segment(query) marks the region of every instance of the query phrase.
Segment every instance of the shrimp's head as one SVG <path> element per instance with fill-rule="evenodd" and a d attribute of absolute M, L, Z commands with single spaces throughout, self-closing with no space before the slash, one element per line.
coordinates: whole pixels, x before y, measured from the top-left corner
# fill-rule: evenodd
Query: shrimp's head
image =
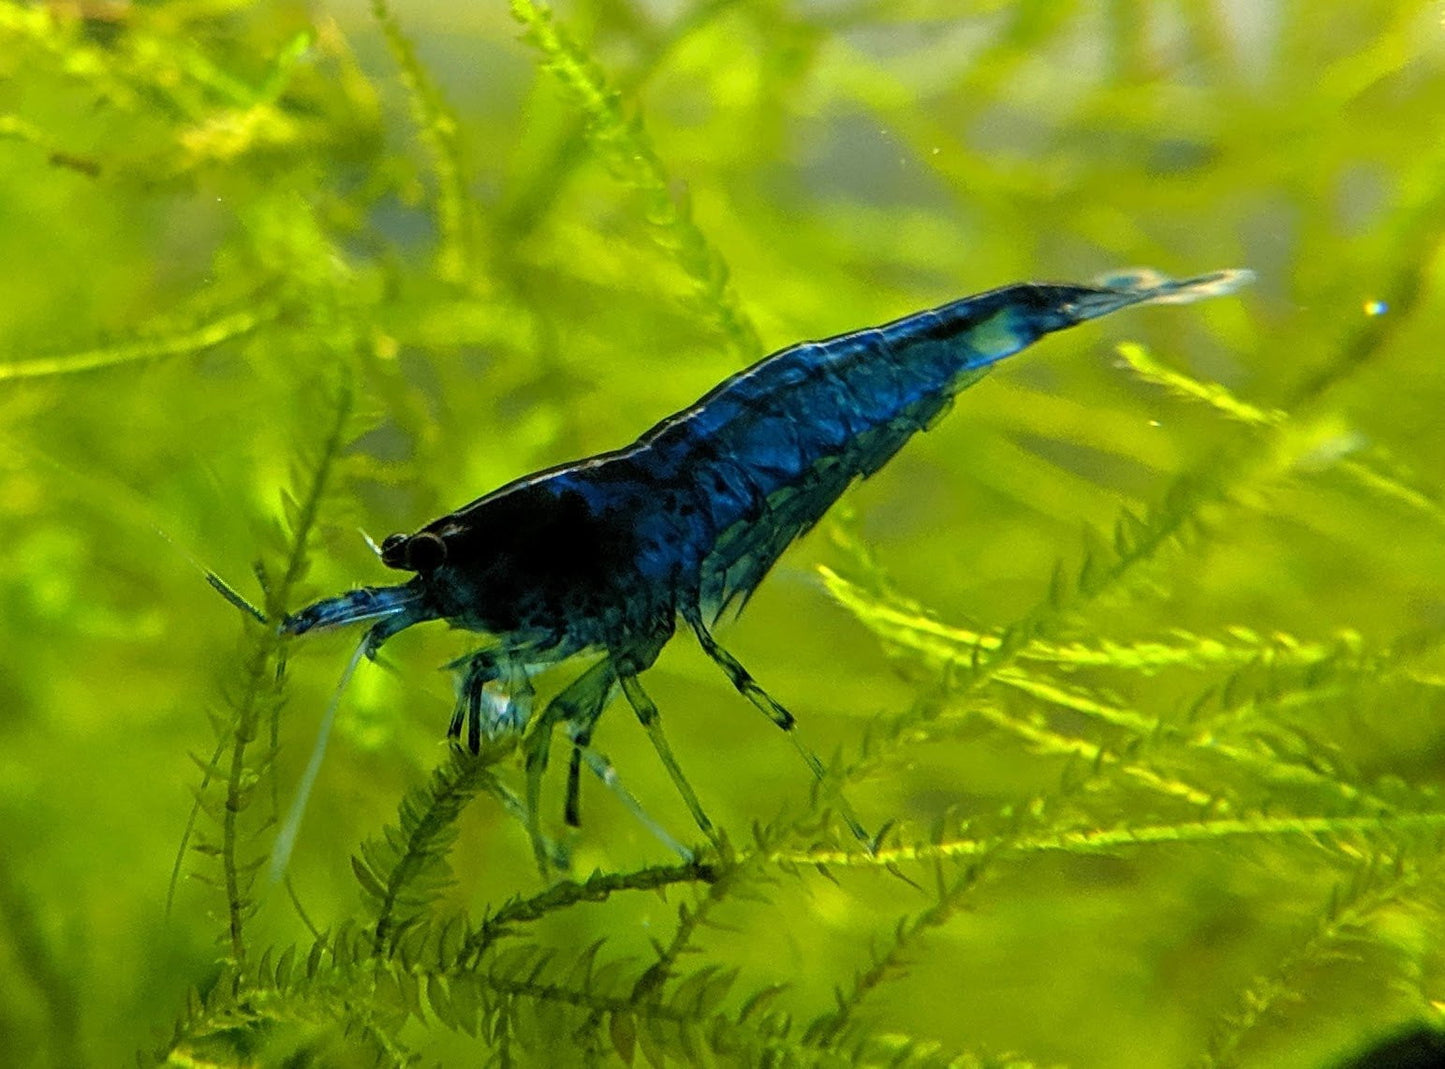
<path fill-rule="evenodd" d="M 551 635 L 561 642 L 565 635 L 575 640 L 613 607 L 639 602 L 635 509 L 600 506 L 583 491 L 594 489 L 566 475 L 558 474 L 506 487 L 411 533 L 389 535 L 380 546 L 381 561 L 390 567 L 415 573 L 412 583 L 422 592 L 421 606 L 458 628 L 492 636 Z"/>
<path fill-rule="evenodd" d="M 311 631 L 324 630 L 364 621 L 374 621 L 367 642 L 367 654 L 373 654 L 387 638 L 412 625 L 441 617 L 434 588 L 437 572 L 446 561 L 447 548 L 441 536 L 428 529 L 412 535 L 394 534 L 387 537 L 379 548 L 382 562 L 390 567 L 416 573 L 410 581 L 396 586 L 364 587 L 311 604 L 286 617 L 281 626 L 282 633 L 300 635 Z"/>

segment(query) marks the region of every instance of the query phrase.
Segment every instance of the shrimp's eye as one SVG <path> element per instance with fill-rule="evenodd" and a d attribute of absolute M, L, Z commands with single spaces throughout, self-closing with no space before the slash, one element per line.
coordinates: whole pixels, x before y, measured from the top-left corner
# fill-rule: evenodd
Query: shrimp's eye
<path fill-rule="evenodd" d="M 407 568 L 420 573 L 427 573 L 433 571 L 445 561 L 447 553 L 445 544 L 441 537 L 432 532 L 423 532 L 413 536 L 407 543 L 406 548 Z"/>
<path fill-rule="evenodd" d="M 402 533 L 395 533 L 386 537 L 381 544 L 380 550 L 382 563 L 391 568 L 403 569 L 408 567 L 405 554 L 405 547 L 409 537 Z"/>

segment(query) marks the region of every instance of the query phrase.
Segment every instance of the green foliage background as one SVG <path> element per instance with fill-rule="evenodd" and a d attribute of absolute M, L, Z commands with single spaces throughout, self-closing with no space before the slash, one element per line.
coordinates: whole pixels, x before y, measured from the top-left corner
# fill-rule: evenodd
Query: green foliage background
<path fill-rule="evenodd" d="M 515 3 L 334 5 L 193 0 L 32 5 L 0 0 L 0 486 L 5 554 L 0 593 L 0 1054 L 5 1065 L 226 1064 L 518 1063 L 1320 1065 L 1445 1005 L 1442 911 L 1445 372 L 1441 372 L 1444 53 L 1439 5 L 1395 2 L 1216 4 L 892 0 Z M 770 348 L 863 326 L 1017 278 L 1079 279 L 1142 263 L 1180 274 L 1249 265 L 1261 278 L 1242 298 L 1133 312 L 1054 338 L 998 371 L 787 556 L 725 639 L 822 751 L 880 847 L 867 857 L 818 798 L 794 750 L 683 640 L 647 676 L 674 746 L 729 845 L 683 865 L 592 781 L 567 878 L 544 886 L 500 794 L 519 780 L 512 750 L 458 759 L 439 741 L 453 700 L 444 664 L 468 639 L 436 626 L 398 637 L 349 691 L 285 887 L 260 869 L 354 635 L 283 642 L 207 589 L 211 569 L 273 614 L 384 574 L 357 533 L 410 529 L 523 472 L 622 443 Z M 692 827 L 631 714 L 614 708 L 596 740 L 652 814 L 683 838 Z M 166 888 L 194 798 L 200 799 L 172 906 Z M 560 836 L 561 790 L 553 773 L 544 820 Z"/>

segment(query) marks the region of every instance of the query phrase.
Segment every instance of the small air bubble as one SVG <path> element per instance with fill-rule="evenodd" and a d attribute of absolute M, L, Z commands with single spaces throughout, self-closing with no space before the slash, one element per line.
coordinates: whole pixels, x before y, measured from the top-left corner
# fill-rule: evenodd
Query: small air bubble
<path fill-rule="evenodd" d="M 1377 317 L 1386 314 L 1389 310 L 1389 305 L 1385 301 L 1377 299 L 1371 299 L 1364 302 L 1363 309 L 1365 314 L 1372 317 Z"/>
<path fill-rule="evenodd" d="M 1149 419 L 1148 422 L 1148 426 L 1152 427 L 1157 428 L 1162 426 L 1161 422 L 1157 419 Z"/>

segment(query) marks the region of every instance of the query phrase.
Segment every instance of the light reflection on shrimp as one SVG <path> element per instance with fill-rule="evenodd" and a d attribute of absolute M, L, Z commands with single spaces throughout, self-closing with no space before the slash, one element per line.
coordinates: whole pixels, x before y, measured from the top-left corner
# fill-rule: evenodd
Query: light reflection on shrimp
<path fill-rule="evenodd" d="M 682 619 L 736 688 L 794 741 L 816 778 L 824 780 L 823 763 L 796 738 L 793 719 L 714 638 L 710 628 L 731 607 L 739 610 L 790 542 L 812 527 L 853 480 L 869 477 L 994 364 L 1047 334 L 1139 303 L 1181 303 L 1232 292 L 1253 278 L 1239 269 L 1177 281 L 1144 271 L 1113 276 L 1091 285 L 1021 283 L 969 297 L 877 327 L 782 350 L 723 382 L 695 404 L 665 419 L 629 446 L 521 478 L 408 535 L 391 535 L 380 548 L 383 564 L 416 574 L 402 585 L 363 588 L 307 606 L 283 621 L 290 634 L 373 620 L 359 651 L 371 656 L 392 634 L 433 618 L 491 637 L 488 647 L 461 660 L 461 692 L 448 735 L 476 753 L 484 739 L 506 731 L 523 734 L 529 820 L 539 863 L 545 864 L 536 812 L 553 729 L 563 723 L 573 743 L 564 812 L 569 823 L 578 823 L 579 769 L 584 762 L 612 786 L 617 777 L 590 743 L 598 718 L 620 688 L 704 835 L 717 835 L 663 735 L 659 712 L 640 682 Z M 539 669 L 587 653 L 598 659 L 534 717 L 529 678 Z M 840 797 L 838 809 L 861 842 L 869 839 Z M 629 794 L 621 793 L 631 809 L 646 819 Z"/>

